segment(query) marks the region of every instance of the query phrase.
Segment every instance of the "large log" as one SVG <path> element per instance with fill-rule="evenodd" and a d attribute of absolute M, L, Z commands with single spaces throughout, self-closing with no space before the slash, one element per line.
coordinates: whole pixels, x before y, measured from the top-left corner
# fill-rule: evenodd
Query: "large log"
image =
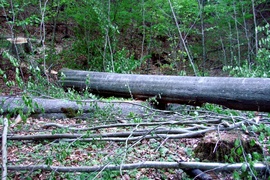
<path fill-rule="evenodd" d="M 244 78 L 222 77 L 201 77 L 179 76 L 146 75 L 122 74 L 74 70 L 66 69 L 62 69 L 61 72 L 65 76 L 58 81 L 66 88 L 71 87 L 79 89 L 84 89 L 87 87 L 92 93 L 96 93 L 101 95 L 110 96 L 130 97 L 144 100 L 155 96 L 160 103 L 176 103 L 194 105 L 200 105 L 206 103 L 212 103 L 225 106 L 232 109 L 270 112 L 270 78 Z"/>
<path fill-rule="evenodd" d="M 19 109 L 24 113 L 29 112 L 33 106 L 33 111 L 30 115 L 34 117 L 57 118 L 69 118 L 73 117 L 86 118 L 92 117 L 98 109 L 103 110 L 110 109 L 112 117 L 114 115 L 126 117 L 132 113 L 139 115 L 147 114 L 147 110 L 150 108 L 140 102 L 126 102 L 122 101 L 106 102 L 97 101 L 93 100 L 76 102 L 67 100 L 57 99 L 47 99 L 35 97 L 32 98 L 32 106 L 30 107 L 26 106 L 24 101 L 22 97 L 8 96 L 0 96 L 0 104 L 1 114 L 14 113 L 17 115 Z M 84 114 L 76 114 L 79 110 Z M 43 108 L 44 112 L 40 109 Z"/>

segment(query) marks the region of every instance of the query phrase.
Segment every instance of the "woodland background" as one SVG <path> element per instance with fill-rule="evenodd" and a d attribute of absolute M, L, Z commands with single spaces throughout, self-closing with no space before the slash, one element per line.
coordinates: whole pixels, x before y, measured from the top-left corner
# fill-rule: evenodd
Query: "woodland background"
<path fill-rule="evenodd" d="M 169 0 L 145 0 L 137 1 L 125 0 L 91 1 L 62 0 L 40 1 L 7 1 L 1 0 L 2 11 L 1 16 L 2 36 L 22 36 L 38 39 L 47 46 L 57 47 L 60 43 L 60 53 L 50 49 L 45 61 L 47 68 L 61 64 L 63 66 L 71 68 L 100 71 L 127 73 L 135 72 L 145 74 L 206 75 L 216 76 L 224 75 L 223 70 L 237 76 L 256 76 L 265 77 L 269 76 L 269 31 L 270 3 L 266 0 L 188 0 L 173 1 Z"/>

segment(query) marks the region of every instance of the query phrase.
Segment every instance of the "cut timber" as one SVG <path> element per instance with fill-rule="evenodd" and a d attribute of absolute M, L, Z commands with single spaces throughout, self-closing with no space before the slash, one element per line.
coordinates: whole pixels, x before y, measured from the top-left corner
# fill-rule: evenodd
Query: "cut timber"
<path fill-rule="evenodd" d="M 92 93 L 96 93 L 101 95 L 110 96 L 130 97 L 144 100 L 155 96 L 160 103 L 175 103 L 195 105 L 200 105 L 204 103 L 212 103 L 222 105 L 229 108 L 241 110 L 249 110 L 270 112 L 270 79 L 266 78 L 243 78 L 221 77 L 199 77 L 177 76 L 145 75 L 123 74 L 98 72 L 82 71 L 78 70 L 62 69 L 60 74 L 64 74 L 64 78 L 59 81 L 64 88 L 72 87 L 82 90 L 88 87 Z"/>

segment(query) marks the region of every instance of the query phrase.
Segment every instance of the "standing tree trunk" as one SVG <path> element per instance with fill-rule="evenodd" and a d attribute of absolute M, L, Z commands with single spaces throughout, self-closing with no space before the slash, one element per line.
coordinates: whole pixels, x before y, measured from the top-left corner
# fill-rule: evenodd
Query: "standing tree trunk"
<path fill-rule="evenodd" d="M 205 71 L 205 66 L 207 58 L 206 49 L 205 39 L 204 20 L 204 0 L 198 0 L 198 3 L 200 11 L 201 28 L 202 46 L 202 50 L 203 48 L 202 54 L 203 52 L 203 75 Z"/>
<path fill-rule="evenodd" d="M 255 5 L 254 0 L 252 0 L 252 8 L 253 16 L 254 30 L 255 45 L 255 55 L 257 55 L 258 51 L 258 43 L 257 28 L 256 13 Z"/>
<path fill-rule="evenodd" d="M 239 32 L 238 23 L 237 16 L 236 7 L 236 3 L 234 0 L 233 5 L 234 16 L 235 28 L 236 33 L 237 49 L 238 54 L 237 61 L 237 66 L 240 66 L 241 64 L 240 59 L 241 61 L 241 51 L 240 44 L 241 46 L 240 41 Z"/>

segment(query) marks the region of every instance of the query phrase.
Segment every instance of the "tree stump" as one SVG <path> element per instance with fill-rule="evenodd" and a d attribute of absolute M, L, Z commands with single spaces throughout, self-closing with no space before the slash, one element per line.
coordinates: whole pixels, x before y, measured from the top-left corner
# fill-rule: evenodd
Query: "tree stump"
<path fill-rule="evenodd" d="M 14 38 L 10 38 L 6 39 L 11 43 L 11 45 L 9 49 L 10 53 L 15 57 L 17 58 L 22 57 L 24 57 L 26 53 L 27 54 L 28 54 L 32 52 L 32 49 L 30 43 L 29 43 L 27 38 L 21 37 L 18 37 Z"/>
<path fill-rule="evenodd" d="M 202 140 L 194 150 L 195 156 L 195 157 L 200 159 L 201 161 L 220 162 L 230 162 L 230 158 L 235 162 L 242 162 L 244 161 L 243 157 L 243 153 L 247 153 L 246 154 L 250 153 L 251 154 L 255 152 L 262 154 L 263 151 L 261 146 L 260 146 L 256 143 L 251 143 L 255 141 L 248 135 L 239 130 L 231 130 L 233 131 L 223 132 L 216 132 L 216 131 L 206 134 Z"/>

